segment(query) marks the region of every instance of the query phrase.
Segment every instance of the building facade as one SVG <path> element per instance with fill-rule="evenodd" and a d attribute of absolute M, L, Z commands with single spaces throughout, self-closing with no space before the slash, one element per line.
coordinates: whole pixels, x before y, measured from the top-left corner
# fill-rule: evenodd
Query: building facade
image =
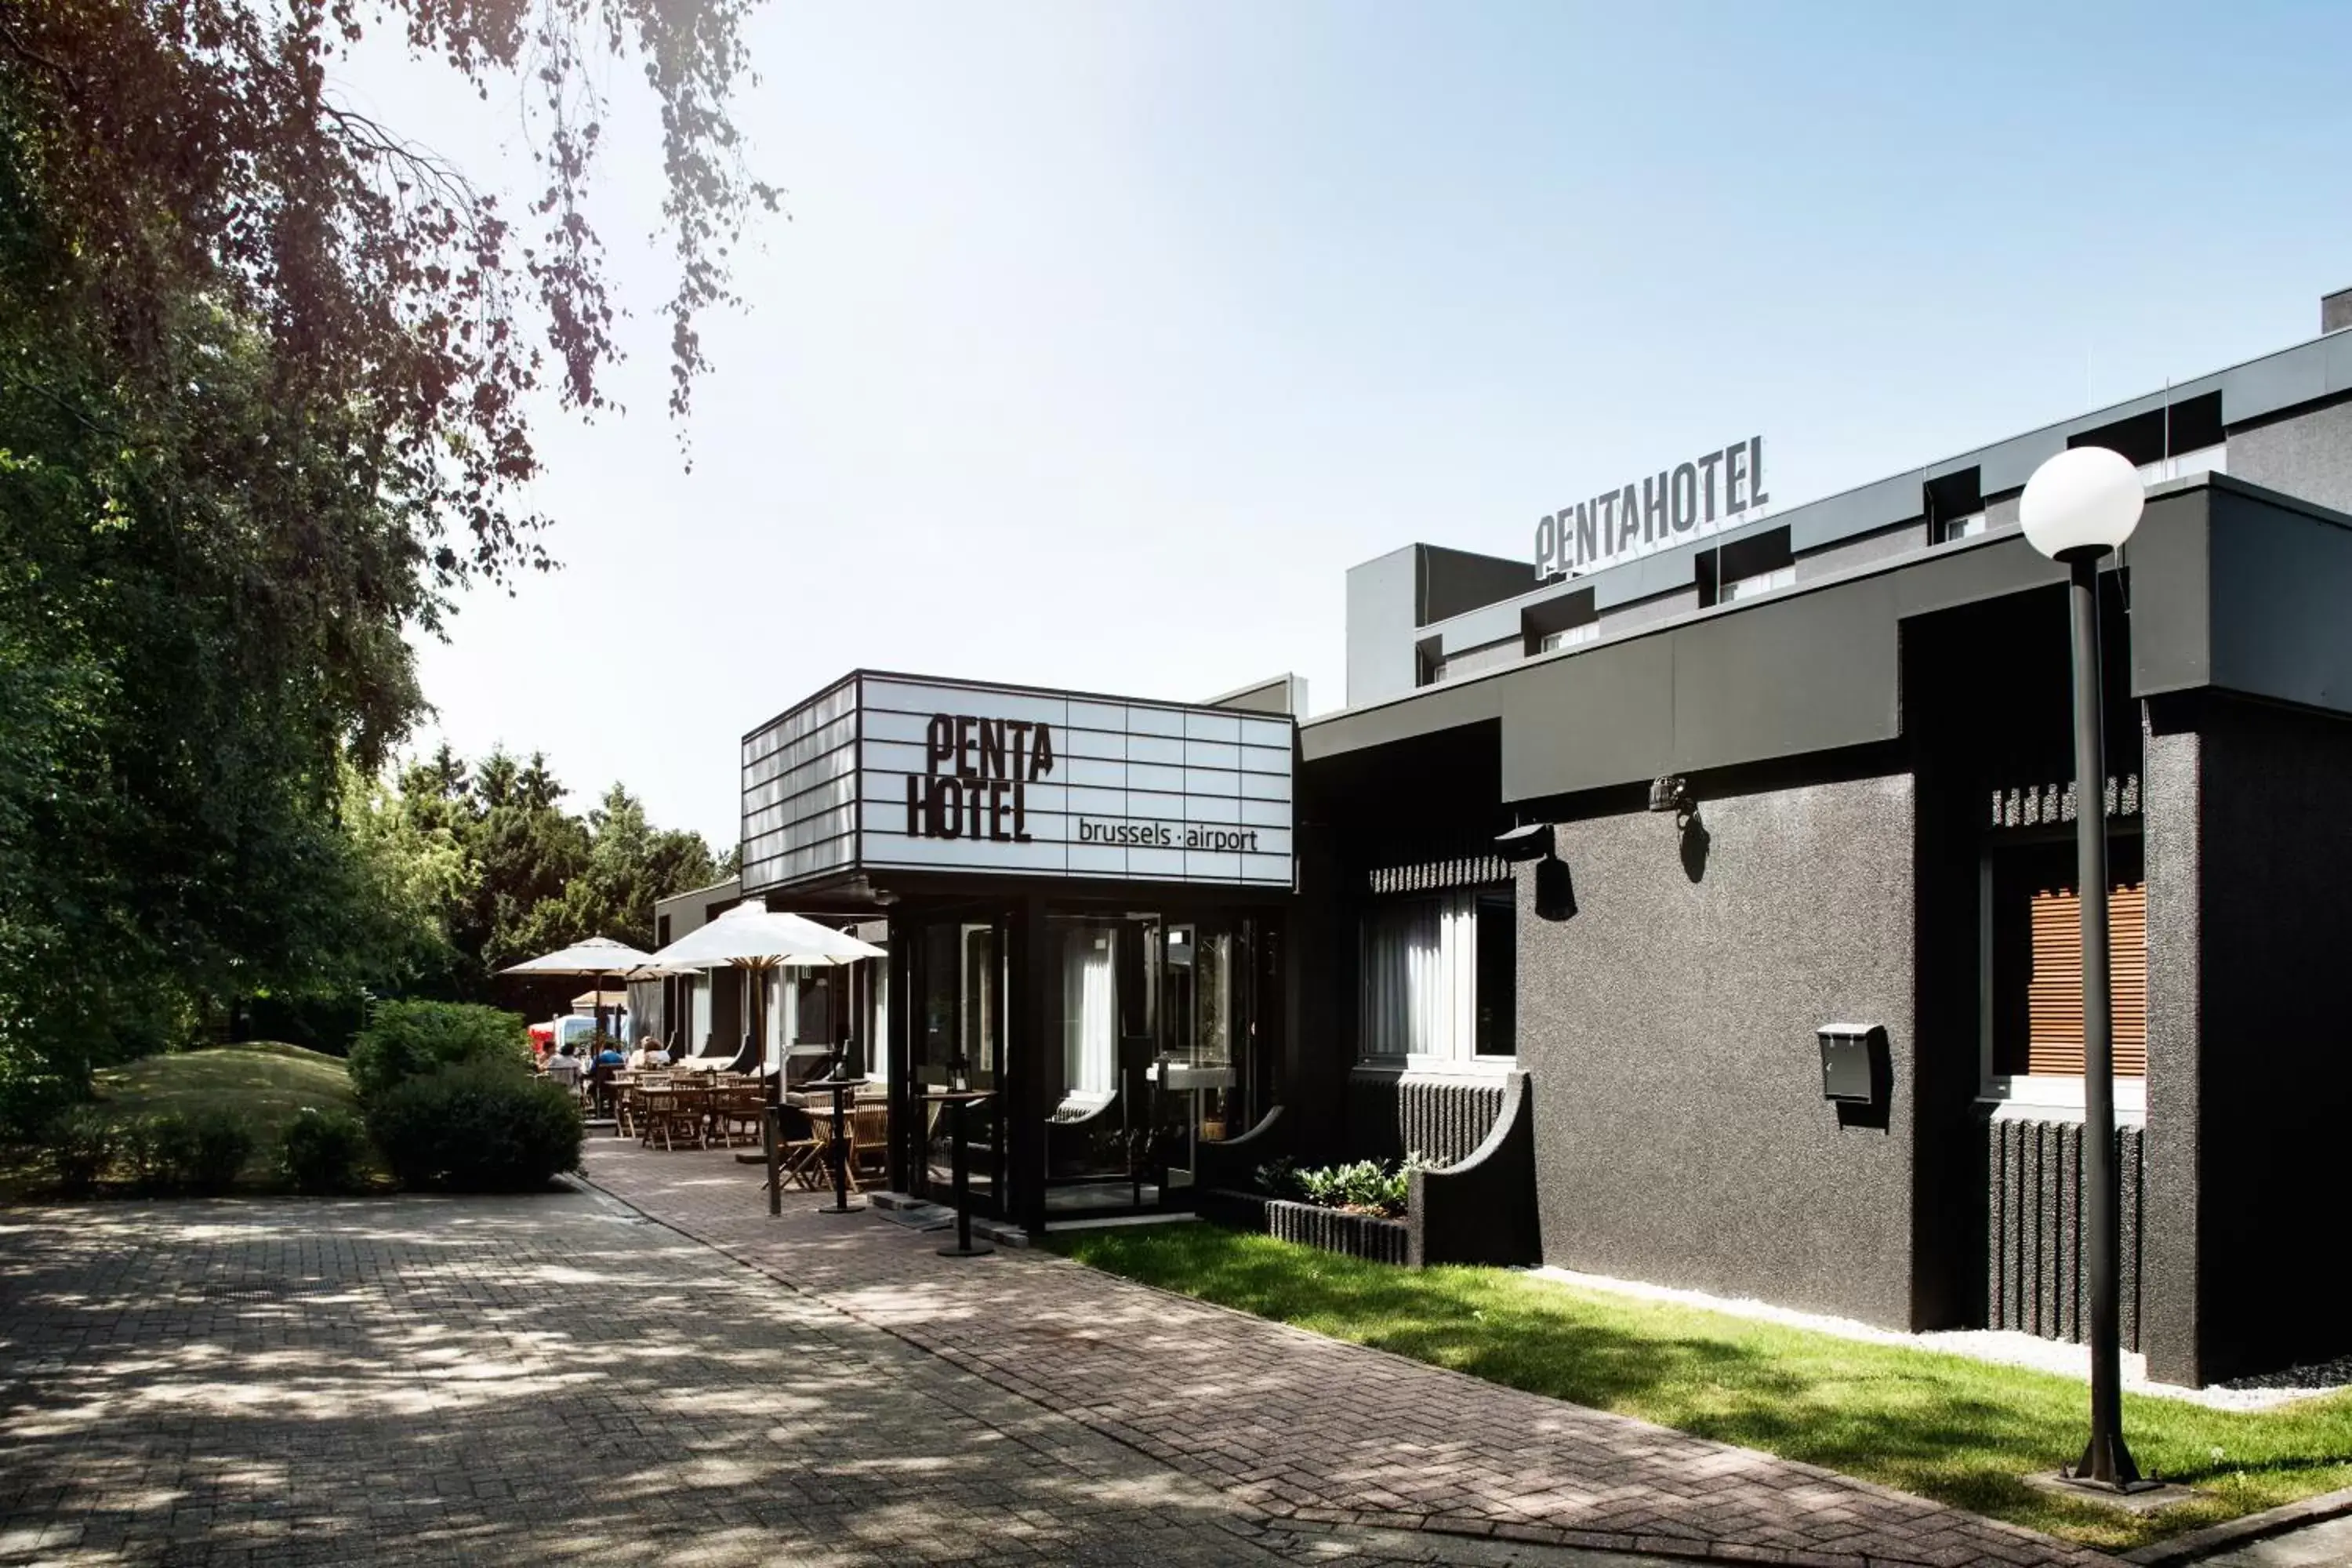
<path fill-rule="evenodd" d="M 1348 709 L 1302 726 L 1302 815 L 1328 836 L 1316 921 L 1339 932 L 1317 1005 L 1338 1056 L 1310 1092 L 1339 1147 L 1388 1148 L 1505 1069 L 1528 1075 L 1541 1259 L 1574 1268 L 1773 1300 L 1902 1329 L 1992 1326 L 2080 1335 L 2081 1028 L 2071 836 L 2077 810 L 2101 811 L 2111 835 L 2127 1336 L 2160 1379 L 2202 1382 L 2342 1351 L 2352 1323 L 2331 1301 L 2329 1144 L 2352 1105 L 2352 1056 L 2341 1045 L 2320 961 L 2352 938 L 2352 837 L 2334 808 L 2352 769 L 2352 333 L 2332 332 L 2276 355 L 1854 491 L 1546 584 L 1528 566 L 1415 545 L 1351 573 Z M 2148 509 L 2103 586 L 2109 777 L 2093 802 L 2073 791 L 2064 571 L 2034 553 L 2015 528 L 2017 493 L 2042 459 L 2075 444 L 2112 445 L 2143 467 Z M 1492 857 L 1498 834 L 1545 824 L 1574 890 L 1572 918 L 1540 918 L 1529 868 Z M 1866 1032 L 1874 1088 L 1865 1100 L 1825 1099 L 1820 1031 L 1841 1024 Z M 1485 1026 L 1507 986 L 1511 1051 Z M 1510 963 L 1486 951 L 1507 920 Z"/>
<path fill-rule="evenodd" d="M 2067 1339 L 2082 1333 L 2082 1022 L 2073 825 L 2095 811 L 2110 835 L 2126 1336 L 2159 1379 L 2199 1384 L 2343 1352 L 2352 1326 L 2332 1300 L 2336 1131 L 2352 1115 L 2352 1064 L 2324 976 L 2352 938 L 2352 830 L 2337 805 L 2352 781 L 2352 293 L 2329 298 L 2321 337 L 2259 360 L 1811 504 L 1774 508 L 1769 445 L 1754 437 L 1544 517 L 1525 563 L 1416 543 L 1349 572 L 1346 707 L 1312 720 L 1289 678 L 1195 705 L 857 670 L 745 736 L 740 882 L 664 902 L 663 919 L 698 922 L 740 896 L 833 918 L 888 946 L 887 975 L 780 1028 L 841 1036 L 891 1085 L 894 1185 L 938 1194 L 961 1152 L 982 1209 L 1024 1226 L 1180 1208 L 1276 1152 L 1312 1161 L 1422 1152 L 1453 1167 L 1429 1185 L 1484 1255 L 1760 1299 L 1905 1330 L 1990 1325 Z M 2078 793 L 2073 782 L 2065 571 L 2032 552 L 2016 527 L 2018 494 L 2042 460 L 2084 443 L 2123 451 L 2149 487 L 2139 531 L 2101 575 L 2109 777 Z M 726 1037 L 749 1013 L 678 982 L 649 1002 L 690 1036 Z M 958 1133 L 950 1096 L 985 1094 Z"/>

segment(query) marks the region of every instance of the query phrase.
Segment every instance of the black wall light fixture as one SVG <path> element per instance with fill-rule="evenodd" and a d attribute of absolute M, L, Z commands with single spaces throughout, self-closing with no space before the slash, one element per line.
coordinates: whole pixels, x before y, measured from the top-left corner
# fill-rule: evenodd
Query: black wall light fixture
<path fill-rule="evenodd" d="M 1547 822 L 1519 826 L 1496 837 L 1495 844 L 1503 859 L 1515 863 L 1534 862 L 1536 914 L 1546 921 L 1563 921 L 1578 913 L 1569 866 L 1558 857 L 1554 826 Z"/>
<path fill-rule="evenodd" d="M 1549 823 L 1535 823 L 1516 827 L 1496 837 L 1495 841 L 1497 851 L 1505 860 L 1514 862 L 1543 859 L 1555 854 L 1555 837 L 1553 826 Z"/>
<path fill-rule="evenodd" d="M 1696 812 L 1696 805 L 1690 792 L 1687 779 L 1679 775 L 1664 775 L 1654 780 L 1651 785 L 1647 809 L 1654 813 L 1675 813 L 1679 826 L 1685 818 Z"/>

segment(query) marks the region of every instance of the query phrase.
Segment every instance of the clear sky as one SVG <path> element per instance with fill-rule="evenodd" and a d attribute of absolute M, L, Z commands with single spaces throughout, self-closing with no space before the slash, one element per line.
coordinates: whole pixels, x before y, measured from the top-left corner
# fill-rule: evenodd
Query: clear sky
<path fill-rule="evenodd" d="M 1066 3 L 1011 5 L 771 4 L 752 28 L 761 82 L 736 109 L 761 172 L 788 188 L 791 222 L 769 222 L 739 279 L 751 310 L 706 323 L 717 373 L 699 388 L 689 474 L 664 416 L 663 258 L 644 244 L 660 193 L 652 122 L 616 71 L 606 236 L 635 317 L 619 391 L 631 411 L 586 429 L 551 418 L 539 493 L 563 573 L 465 600 L 448 641 L 421 650 L 436 728 L 465 751 L 543 749 L 582 797 L 622 778 L 667 822 L 733 841 L 740 735 L 853 666 L 1193 700 L 1286 669 L 1308 677 L 1317 711 L 1342 702 L 1344 569 L 1415 539 L 1522 556 L 1542 512 L 1733 439 L 1766 435 L 1776 506 L 1824 494 L 2312 336 L 2323 290 L 2352 284 L 2352 6 L 1486 5 Z M 474 106 L 427 67 L 372 58 L 347 83 L 351 96 L 478 171 L 523 189 L 513 105 Z"/>

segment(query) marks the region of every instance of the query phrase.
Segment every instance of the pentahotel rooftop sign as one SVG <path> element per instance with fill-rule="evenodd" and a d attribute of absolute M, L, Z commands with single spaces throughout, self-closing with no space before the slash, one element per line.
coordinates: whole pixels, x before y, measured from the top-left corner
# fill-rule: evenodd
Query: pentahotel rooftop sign
<path fill-rule="evenodd" d="M 1589 573 L 1750 521 L 1769 500 L 1764 489 L 1763 442 L 1759 435 L 1612 489 L 1540 519 L 1536 528 L 1535 558 L 1539 580 Z"/>

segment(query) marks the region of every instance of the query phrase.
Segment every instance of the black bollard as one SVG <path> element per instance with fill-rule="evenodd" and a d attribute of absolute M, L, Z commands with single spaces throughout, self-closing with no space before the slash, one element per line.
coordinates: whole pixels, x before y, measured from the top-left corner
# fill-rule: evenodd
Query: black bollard
<path fill-rule="evenodd" d="M 965 1136 L 966 1111 L 974 1096 L 965 1095 L 949 1100 L 952 1141 L 951 1152 L 952 1197 L 957 1214 L 957 1240 L 954 1246 L 937 1248 L 940 1257 L 967 1258 L 992 1254 L 994 1248 L 985 1241 L 975 1245 L 971 1237 L 971 1217 L 968 1193 L 968 1159 Z"/>
<path fill-rule="evenodd" d="M 848 1201 L 847 1180 L 847 1140 L 845 1100 L 850 1090 L 862 1085 L 863 1079 L 844 1079 L 836 1072 L 832 1080 L 824 1086 L 831 1090 L 833 1115 L 827 1152 L 834 1180 L 835 1202 L 814 1211 L 822 1214 L 846 1214 L 859 1212 L 866 1206 L 862 1202 L 853 1206 Z"/>

